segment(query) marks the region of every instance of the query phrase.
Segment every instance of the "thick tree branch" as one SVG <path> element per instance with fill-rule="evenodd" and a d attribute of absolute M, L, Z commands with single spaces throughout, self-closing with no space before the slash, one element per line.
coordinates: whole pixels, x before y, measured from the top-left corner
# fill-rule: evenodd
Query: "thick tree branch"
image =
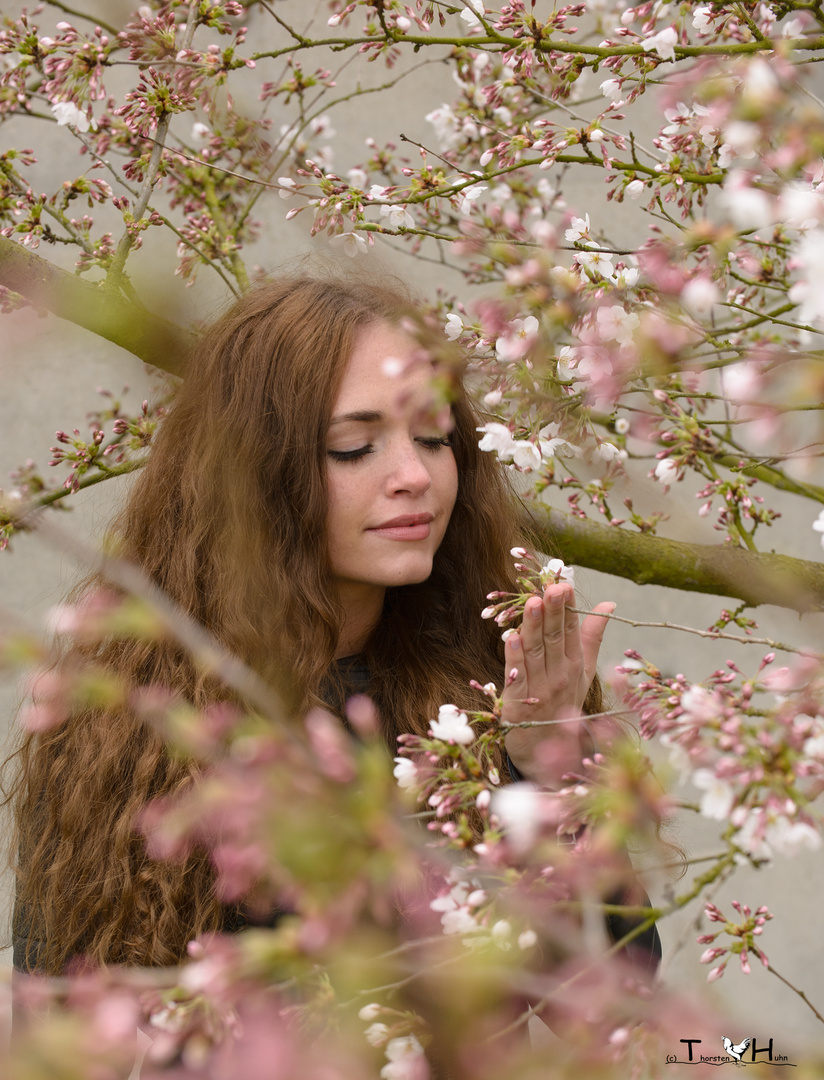
<path fill-rule="evenodd" d="M 824 564 L 772 553 L 756 553 L 724 545 L 704 545 L 664 539 L 576 518 L 551 508 L 530 504 L 523 523 L 540 549 L 551 552 L 557 550 L 565 561 L 629 579 L 639 584 L 650 584 L 735 598 L 754 606 L 773 604 L 801 612 L 824 610 Z"/>
<path fill-rule="evenodd" d="M 0 236 L 0 285 L 20 294 L 31 302 L 128 350 L 145 362 L 177 376 L 182 373 L 183 359 L 194 341 L 189 333 L 172 322 L 146 312 L 119 296 L 106 293 L 98 286 L 56 267 L 46 260 L 7 238 Z"/>

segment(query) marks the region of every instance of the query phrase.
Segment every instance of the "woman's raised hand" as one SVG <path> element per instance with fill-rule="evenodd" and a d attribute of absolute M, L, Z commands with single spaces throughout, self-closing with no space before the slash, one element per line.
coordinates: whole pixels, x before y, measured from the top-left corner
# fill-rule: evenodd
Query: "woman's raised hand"
<path fill-rule="evenodd" d="M 550 772 L 557 781 L 565 770 L 578 763 L 581 756 L 578 719 L 582 714 L 583 703 L 596 672 L 598 654 L 608 621 L 597 613 L 611 614 L 616 606 L 611 601 L 598 604 L 582 623 L 572 608 L 575 604 L 575 591 L 566 581 L 546 586 L 543 598 L 536 596 L 527 600 L 521 627 L 507 639 L 505 646 L 506 672 L 502 714 L 504 722 L 514 725 L 526 721 L 563 721 L 558 724 L 514 729 L 506 735 L 506 749 L 513 764 L 528 779 L 543 779 Z M 538 699 L 533 703 L 525 703 L 526 699 Z M 518 673 L 509 681 L 514 668 Z"/>

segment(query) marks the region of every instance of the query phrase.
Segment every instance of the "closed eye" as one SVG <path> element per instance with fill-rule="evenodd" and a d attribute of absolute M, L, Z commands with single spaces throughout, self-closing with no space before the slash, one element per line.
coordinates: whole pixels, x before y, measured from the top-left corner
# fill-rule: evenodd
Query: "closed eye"
<path fill-rule="evenodd" d="M 442 447 L 448 447 L 452 445 L 452 439 L 450 435 L 439 437 L 420 438 L 416 440 L 422 445 L 431 450 L 436 451 Z"/>
<path fill-rule="evenodd" d="M 355 462 L 374 452 L 372 444 L 346 451 L 328 450 L 328 455 L 332 460 L 340 462 Z M 430 451 L 436 452 L 443 447 L 448 447 L 452 445 L 451 435 L 440 437 L 419 437 L 416 441 Z"/>
<path fill-rule="evenodd" d="M 359 460 L 369 454 L 374 452 L 373 447 L 369 444 L 366 446 L 347 451 L 342 451 L 328 450 L 327 452 L 329 457 L 336 461 L 343 462 L 351 462 Z"/>

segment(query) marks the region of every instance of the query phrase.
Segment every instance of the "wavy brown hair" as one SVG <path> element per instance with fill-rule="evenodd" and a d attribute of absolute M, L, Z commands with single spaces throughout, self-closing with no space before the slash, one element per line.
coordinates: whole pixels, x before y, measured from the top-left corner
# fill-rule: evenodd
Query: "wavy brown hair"
<path fill-rule="evenodd" d="M 138 564 L 177 605 L 265 678 L 284 688 L 295 712 L 321 701 L 324 678 L 332 665 L 344 615 L 334 595 L 327 545 L 326 434 L 338 387 L 358 334 L 380 320 L 396 324 L 411 307 L 405 294 L 385 286 L 298 276 L 259 285 L 240 300 L 200 339 L 182 386 L 113 530 L 122 555 Z M 193 936 L 225 926 L 227 914 L 217 899 L 208 854 L 195 853 L 181 863 L 152 860 L 134 823 L 148 801 L 175 794 L 192 781 L 193 766 L 169 755 L 161 737 L 129 708 L 85 710 L 52 730 L 27 734 L 18 753 L 13 799 L 18 860 L 17 929 L 30 942 L 29 965 L 58 974 L 73 955 L 83 953 L 95 962 L 152 965 L 176 964 Z M 447 700 L 465 708 L 483 708 L 485 699 L 468 686 L 470 679 L 498 679 L 504 658 L 498 627 L 478 618 L 489 588 L 513 588 L 512 545 L 522 542 L 515 499 L 495 458 L 478 450 L 478 414 L 456 377 L 452 443 L 460 482 L 455 507 L 428 581 L 387 590 L 382 618 L 363 650 L 388 745 L 402 732 L 426 733 L 429 720 Z M 131 685 L 166 685 L 198 706 L 207 703 L 213 690 L 172 640 L 106 642 L 97 658 Z"/>

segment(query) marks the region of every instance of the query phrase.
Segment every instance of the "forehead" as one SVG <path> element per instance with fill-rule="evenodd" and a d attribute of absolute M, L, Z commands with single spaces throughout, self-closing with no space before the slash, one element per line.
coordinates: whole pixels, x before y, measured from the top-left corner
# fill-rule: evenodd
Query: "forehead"
<path fill-rule="evenodd" d="M 345 368 L 333 408 L 333 418 L 345 413 L 370 409 L 392 415 L 425 408 L 432 399 L 431 383 L 433 374 L 432 366 L 415 342 L 401 331 L 385 323 L 377 323 L 363 329 L 356 338 L 353 350 Z"/>

